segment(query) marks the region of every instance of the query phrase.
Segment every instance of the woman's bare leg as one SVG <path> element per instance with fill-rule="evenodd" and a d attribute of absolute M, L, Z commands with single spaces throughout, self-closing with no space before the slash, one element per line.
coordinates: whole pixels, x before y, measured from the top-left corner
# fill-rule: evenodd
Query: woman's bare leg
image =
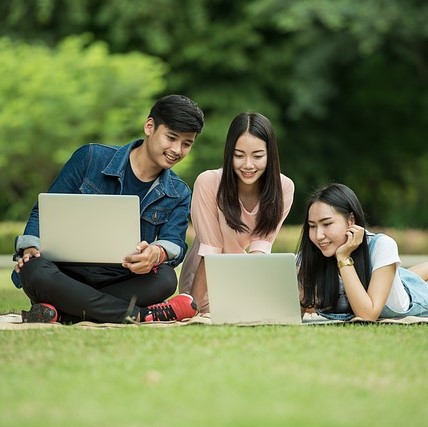
<path fill-rule="evenodd" d="M 428 281 L 428 262 L 424 262 L 411 267 L 409 269 L 421 277 L 423 280 Z"/>

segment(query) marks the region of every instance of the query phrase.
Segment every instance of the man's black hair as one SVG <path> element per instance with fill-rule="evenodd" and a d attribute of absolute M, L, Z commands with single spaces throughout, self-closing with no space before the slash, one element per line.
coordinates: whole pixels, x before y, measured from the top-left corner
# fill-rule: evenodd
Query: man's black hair
<path fill-rule="evenodd" d="M 195 132 L 199 134 L 202 130 L 204 125 L 204 115 L 202 111 L 194 101 L 187 97 L 182 95 L 173 94 L 162 97 L 155 103 L 150 112 L 149 117 L 153 118 L 156 127 L 163 125 L 174 131 L 183 132 Z"/>

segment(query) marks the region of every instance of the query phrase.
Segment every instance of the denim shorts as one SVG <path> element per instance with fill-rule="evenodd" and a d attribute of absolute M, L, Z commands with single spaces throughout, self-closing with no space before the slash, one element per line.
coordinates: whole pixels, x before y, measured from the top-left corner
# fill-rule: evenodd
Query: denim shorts
<path fill-rule="evenodd" d="M 352 313 L 330 313 L 322 312 L 317 310 L 317 314 L 327 319 L 332 320 L 346 321 L 351 319 L 355 317 L 356 316 Z"/>
<path fill-rule="evenodd" d="M 382 310 L 378 318 L 396 318 L 410 316 L 428 317 L 428 283 L 426 282 L 419 276 L 410 270 L 400 267 L 399 270 L 399 274 L 402 282 L 410 298 L 410 305 L 408 310 L 404 312 L 398 312 L 386 306 Z M 317 311 L 318 314 L 330 320 L 337 320 L 346 321 L 351 319 L 356 316 L 352 313 L 328 313 Z"/>
<path fill-rule="evenodd" d="M 428 283 L 426 282 L 419 276 L 410 270 L 400 267 L 398 271 L 402 282 L 410 298 L 410 305 L 408 310 L 404 312 L 398 312 L 386 306 L 382 310 L 380 317 L 394 317 L 417 316 L 425 317 L 428 316 Z"/>

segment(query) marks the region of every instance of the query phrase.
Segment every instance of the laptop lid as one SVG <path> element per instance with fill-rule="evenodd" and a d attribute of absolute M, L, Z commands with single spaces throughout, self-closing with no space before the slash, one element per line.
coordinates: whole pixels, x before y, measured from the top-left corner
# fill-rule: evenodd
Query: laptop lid
<path fill-rule="evenodd" d="M 41 254 L 52 261 L 64 263 L 121 264 L 124 256 L 136 252 L 136 247 L 140 240 L 140 216 L 139 197 L 135 195 L 103 195 L 40 193 L 38 197 Z"/>
<path fill-rule="evenodd" d="M 266 324 L 301 324 L 301 313 L 298 292 L 295 255 L 291 253 L 275 253 L 271 254 L 218 254 L 205 256 L 205 264 L 211 320 L 211 324 L 245 324 L 249 325 Z"/>

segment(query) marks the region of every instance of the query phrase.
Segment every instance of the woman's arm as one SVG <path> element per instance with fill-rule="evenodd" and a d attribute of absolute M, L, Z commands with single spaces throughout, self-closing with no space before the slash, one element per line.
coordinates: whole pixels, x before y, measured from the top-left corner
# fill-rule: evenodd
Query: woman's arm
<path fill-rule="evenodd" d="M 347 240 L 344 245 L 338 248 L 336 252 L 336 258 L 338 262 L 339 272 L 342 278 L 347 298 L 355 315 L 365 320 L 377 320 L 386 302 L 392 287 L 393 282 L 397 267 L 398 252 L 394 241 L 386 236 L 384 236 L 384 241 L 381 245 L 379 251 L 383 253 L 382 257 L 372 257 L 373 269 L 370 281 L 366 291 L 355 269 L 354 265 L 340 265 L 342 261 L 351 256 L 352 252 L 359 246 L 366 237 L 365 228 L 353 224 L 348 228 L 347 235 Z"/>
<path fill-rule="evenodd" d="M 194 184 L 191 207 L 191 214 L 192 222 L 199 245 L 197 252 L 200 257 L 200 262 L 196 270 L 191 287 L 190 292 L 196 302 L 200 313 L 205 313 L 209 312 L 204 256 L 208 254 L 216 254 L 222 253 L 223 247 L 223 239 L 219 224 L 217 200 L 216 201 L 219 179 L 218 171 L 206 171 L 199 175 Z"/>
<path fill-rule="evenodd" d="M 340 269 L 340 273 L 344 284 L 345 291 L 352 309 L 355 315 L 365 320 L 377 320 L 385 304 L 391 289 L 396 270 L 396 263 L 379 268 L 373 272 L 367 291 L 364 288 L 356 272 L 354 266 L 345 266 Z"/>
<path fill-rule="evenodd" d="M 201 260 L 195 274 L 192 287 L 190 293 L 194 299 L 198 307 L 198 311 L 201 313 L 209 313 L 209 304 L 207 296 L 207 286 L 204 257 Z"/>
<path fill-rule="evenodd" d="M 201 245 L 198 251 L 199 255 L 203 256 L 206 254 L 201 252 L 201 250 L 207 249 L 209 253 L 221 253 L 223 246 L 223 239 L 220 227 L 218 213 L 217 197 L 218 185 L 220 178 L 217 171 L 205 171 L 199 175 L 194 184 L 191 206 L 191 218 L 195 233 Z"/>

